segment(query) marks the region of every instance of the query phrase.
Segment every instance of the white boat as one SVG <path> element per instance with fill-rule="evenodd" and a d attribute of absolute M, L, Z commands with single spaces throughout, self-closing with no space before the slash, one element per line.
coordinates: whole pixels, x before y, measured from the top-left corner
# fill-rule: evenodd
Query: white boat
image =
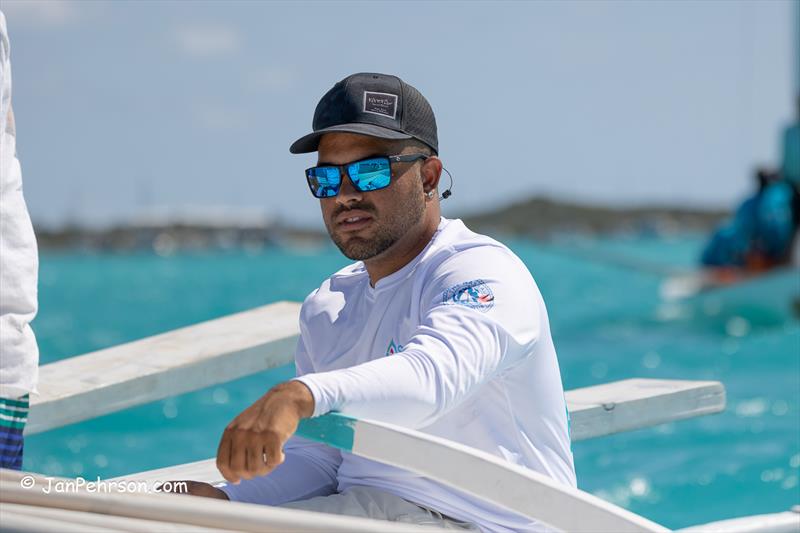
<path fill-rule="evenodd" d="M 792 316 L 800 316 L 800 266 L 778 268 L 764 273 L 749 275 L 739 275 L 702 270 L 668 277 L 660 285 L 660 295 L 665 302 L 695 307 L 706 312 L 717 313 L 724 312 L 729 315 L 736 315 L 745 317 L 783 319 Z"/>
<path fill-rule="evenodd" d="M 298 331 L 299 304 L 282 302 L 43 366 L 40 373 L 40 395 L 33 399 L 26 433 L 34 433 L 223 382 L 291 362 Z M 227 531 L 386 532 L 424 530 L 404 524 L 176 495 L 152 493 L 154 480 L 187 479 L 216 483 L 222 480 L 212 459 L 104 480 L 104 489 L 79 487 L 75 479 L 49 478 L 30 472 L 0 471 L 0 530 L 25 532 L 74 531 Z M 298 433 L 360 456 L 409 470 L 564 531 L 662 532 L 667 528 L 580 490 L 562 485 L 547 477 L 490 454 L 450 441 L 393 425 L 367 420 L 358 420 L 334 413 L 302 422 Z M 630 379 L 565 392 L 572 419 L 571 436 L 575 441 L 718 412 L 725 408 L 725 391 L 721 383 L 709 381 Z M 693 531 L 788 532 L 800 531 L 800 510 L 702 525 Z M 73 484 L 71 490 L 46 493 L 41 489 L 54 481 Z"/>

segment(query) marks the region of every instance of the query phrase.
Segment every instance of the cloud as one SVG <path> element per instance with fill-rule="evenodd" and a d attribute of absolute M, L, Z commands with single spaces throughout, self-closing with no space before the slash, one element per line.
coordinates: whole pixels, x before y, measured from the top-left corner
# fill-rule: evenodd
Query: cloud
<path fill-rule="evenodd" d="M 89 22 L 96 23 L 108 13 L 111 5 L 105 2 L 76 0 L 1 0 L 0 8 L 6 16 L 10 28 L 24 27 L 42 29 L 50 29 L 61 28 Z"/>
<path fill-rule="evenodd" d="M 211 24 L 195 23 L 174 28 L 173 35 L 175 41 L 181 51 L 191 56 L 204 57 L 226 54 L 238 51 L 242 41 L 240 33 L 234 28 Z"/>
<path fill-rule="evenodd" d="M 287 91 L 297 86 L 298 76 L 295 70 L 286 67 L 274 66 L 268 66 L 266 67 L 257 67 L 247 73 L 244 82 L 245 89 L 258 93 L 265 92 L 280 92 Z"/>
<path fill-rule="evenodd" d="M 77 1 L 61 0 L 3 0 L 2 5 L 2 10 L 7 17 L 9 26 L 61 27 L 72 24 L 81 19 L 82 10 Z"/>

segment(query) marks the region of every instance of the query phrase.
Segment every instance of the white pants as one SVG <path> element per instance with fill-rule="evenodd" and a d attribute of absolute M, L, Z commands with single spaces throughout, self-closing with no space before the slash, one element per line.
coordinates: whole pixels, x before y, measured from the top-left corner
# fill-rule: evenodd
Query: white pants
<path fill-rule="evenodd" d="M 305 500 L 297 501 L 281 505 L 280 507 L 326 513 L 368 518 L 419 525 L 434 526 L 444 529 L 468 531 L 481 531 L 476 525 L 460 521 L 444 516 L 440 513 L 420 506 L 393 494 L 369 487 L 351 487 L 343 492 L 327 496 L 320 496 Z"/>

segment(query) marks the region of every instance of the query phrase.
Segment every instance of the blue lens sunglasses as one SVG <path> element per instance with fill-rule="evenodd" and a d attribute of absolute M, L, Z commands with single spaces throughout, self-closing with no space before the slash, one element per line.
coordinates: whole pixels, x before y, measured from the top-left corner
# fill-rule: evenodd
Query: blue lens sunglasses
<path fill-rule="evenodd" d="M 343 178 L 343 172 L 346 172 L 355 189 L 360 192 L 367 192 L 385 188 L 390 185 L 392 176 L 391 163 L 404 163 L 427 159 L 429 156 L 422 154 L 408 154 L 373 157 L 341 165 L 327 165 L 308 168 L 305 172 L 311 193 L 317 198 L 328 198 L 335 197 L 339 192 Z"/>

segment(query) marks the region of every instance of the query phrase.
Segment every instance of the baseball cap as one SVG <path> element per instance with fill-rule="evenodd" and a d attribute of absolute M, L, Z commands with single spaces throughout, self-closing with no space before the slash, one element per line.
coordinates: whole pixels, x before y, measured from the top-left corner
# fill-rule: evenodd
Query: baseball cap
<path fill-rule="evenodd" d="M 396 76 L 376 73 L 357 73 L 349 76 L 335 84 L 321 99 L 317 105 L 312 122 L 313 132 L 298 139 L 290 146 L 290 152 L 296 154 L 317 151 L 321 135 L 332 132 L 345 132 L 395 140 L 415 138 L 427 145 L 438 155 L 437 129 L 434 113 L 429 103 L 419 91 Z"/>

